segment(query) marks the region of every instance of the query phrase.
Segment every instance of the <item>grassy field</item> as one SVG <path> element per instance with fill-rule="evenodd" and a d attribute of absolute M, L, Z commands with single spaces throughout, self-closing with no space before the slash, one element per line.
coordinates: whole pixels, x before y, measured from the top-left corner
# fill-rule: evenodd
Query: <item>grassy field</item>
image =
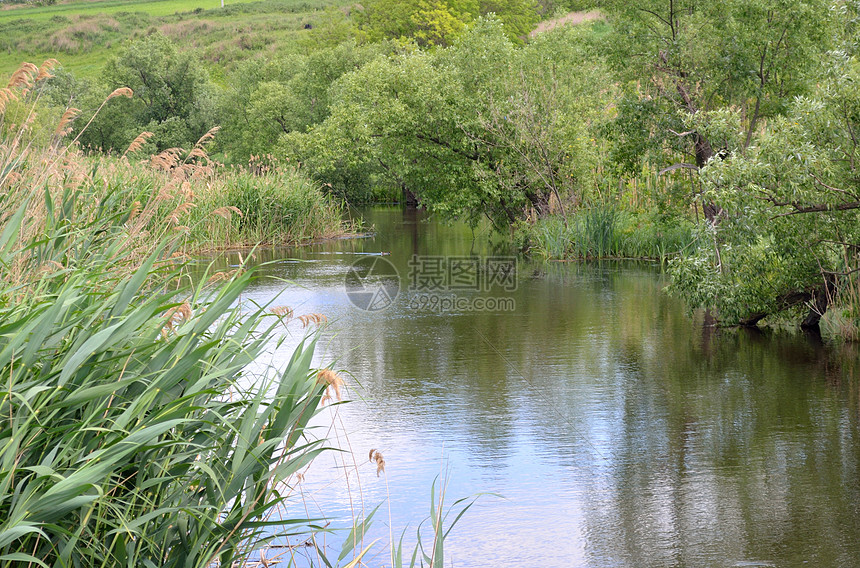
<path fill-rule="evenodd" d="M 292 51 L 301 48 L 301 42 L 294 41 L 306 33 L 306 25 L 314 26 L 326 7 L 349 5 L 351 0 L 226 0 L 222 10 L 219 0 L 74 0 L 51 6 L 8 7 L 0 10 L 0 75 L 7 75 L 16 69 L 22 61 L 40 62 L 47 58 L 56 58 L 69 70 L 79 76 L 96 76 L 106 61 L 125 40 L 157 31 L 169 37 L 183 47 L 194 49 L 214 68 L 229 69 L 235 62 L 253 57 L 265 56 L 284 49 Z"/>
<path fill-rule="evenodd" d="M 143 12 L 151 16 L 164 16 L 192 12 L 196 10 L 206 10 L 220 8 L 220 0 L 75 0 L 48 6 L 16 5 L 9 5 L 0 11 L 0 23 L 23 19 L 42 21 L 61 16 L 69 17 L 76 16 L 91 16 L 124 12 Z M 257 0 L 225 0 L 225 5 L 231 5 L 253 2 Z"/>

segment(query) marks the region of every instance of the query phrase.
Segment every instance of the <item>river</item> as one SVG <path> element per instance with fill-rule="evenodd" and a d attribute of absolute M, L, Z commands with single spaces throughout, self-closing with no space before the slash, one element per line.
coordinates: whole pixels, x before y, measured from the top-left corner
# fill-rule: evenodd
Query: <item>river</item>
<path fill-rule="evenodd" d="M 327 453 L 308 469 L 293 499 L 292 516 L 307 513 L 340 528 L 380 503 L 368 540 L 381 539 L 365 559 L 368 566 L 390 566 L 386 545 L 390 529 L 396 541 L 406 526 L 405 547 L 415 542 L 415 529 L 430 512 L 431 487 L 437 477 L 446 482 L 446 503 L 482 494 L 445 541 L 446 567 L 607 567 L 860 566 L 860 364 L 856 345 L 830 345 L 791 330 L 715 330 L 662 291 L 667 281 L 659 266 L 639 263 L 545 263 L 512 258 L 504 247 L 492 246 L 486 233 L 427 219 L 422 213 L 380 208 L 363 212 L 374 237 L 328 242 L 297 249 L 257 251 L 264 276 L 249 289 L 246 299 L 289 306 L 297 315 L 319 313 L 328 318 L 318 342 L 317 362 L 344 371 L 350 403 L 328 407 L 317 420 L 319 432 L 345 451 Z M 284 364 L 306 330 L 293 319 L 284 345 L 271 356 L 273 364 Z M 384 454 L 385 470 L 378 476 L 367 455 L 372 448 Z M 334 558 L 343 536 L 319 537 Z M 229 254 L 221 262 L 236 263 Z"/>

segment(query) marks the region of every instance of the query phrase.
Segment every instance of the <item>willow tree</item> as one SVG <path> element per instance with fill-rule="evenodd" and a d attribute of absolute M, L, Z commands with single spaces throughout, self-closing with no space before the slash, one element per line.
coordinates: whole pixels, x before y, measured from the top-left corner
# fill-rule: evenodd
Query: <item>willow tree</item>
<path fill-rule="evenodd" d="M 742 147 L 748 147 L 764 120 L 784 113 L 792 99 L 806 91 L 809 73 L 832 44 L 833 14 L 831 0 L 714 0 L 707 2 L 692 0 L 609 0 L 604 6 L 613 28 L 610 44 L 616 65 L 630 81 L 626 100 L 619 105 L 620 113 L 614 133 L 617 140 L 616 155 L 632 171 L 647 152 L 661 165 L 663 174 L 679 169 L 699 170 L 724 149 L 727 141 L 706 137 L 704 127 L 709 111 L 738 108 L 744 130 Z M 704 213 L 711 221 L 717 217 L 721 207 L 706 200 L 703 204 Z"/>
<path fill-rule="evenodd" d="M 506 36 L 498 18 L 480 18 L 453 47 L 427 52 L 419 50 L 376 59 L 338 80 L 331 89 L 331 116 L 304 134 L 294 133 L 282 138 L 284 154 L 303 161 L 323 183 L 365 174 L 374 182 L 415 194 L 425 205 L 449 217 L 459 217 L 474 222 L 485 216 L 501 231 L 535 214 L 543 214 L 566 201 L 576 201 L 594 162 L 594 146 L 589 136 L 590 121 L 602 106 L 605 78 L 578 30 L 559 29 L 524 47 L 517 47 Z"/>
<path fill-rule="evenodd" d="M 719 203 L 725 209 L 720 223 L 709 228 L 709 245 L 673 265 L 674 288 L 693 304 L 717 309 L 723 322 L 753 325 L 768 316 L 791 309 L 802 310 L 802 327 L 817 328 L 822 315 L 835 305 L 840 305 L 840 319 L 856 325 L 860 318 L 860 140 L 860 60 L 846 52 L 831 53 L 829 65 L 817 78 L 815 89 L 807 97 L 798 97 L 789 106 L 785 116 L 772 119 L 764 131 L 749 137 L 742 125 L 740 112 L 712 114 L 711 127 L 724 133 L 733 148 L 722 160 L 713 160 L 701 171 L 707 198 Z"/>

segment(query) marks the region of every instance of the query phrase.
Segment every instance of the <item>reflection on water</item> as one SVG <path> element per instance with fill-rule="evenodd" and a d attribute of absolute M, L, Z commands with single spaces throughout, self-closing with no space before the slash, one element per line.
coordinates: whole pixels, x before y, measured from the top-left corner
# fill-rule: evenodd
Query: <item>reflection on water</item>
<path fill-rule="evenodd" d="M 645 265 L 520 263 L 515 312 L 439 312 L 410 310 L 407 290 L 385 312 L 358 311 L 347 299 L 343 280 L 352 263 L 366 253 L 389 252 L 406 286 L 410 255 L 491 255 L 486 235 L 475 235 L 467 228 L 426 221 L 421 215 L 379 209 L 366 212 L 378 233 L 372 238 L 325 243 L 299 250 L 258 252 L 266 277 L 248 292 L 251 300 L 289 305 L 297 314 L 320 312 L 330 321 L 320 340 L 318 361 L 350 372 L 352 403 L 331 408 L 320 424 L 333 424 L 334 443 L 354 452 L 356 467 L 344 467 L 344 456 L 333 452 L 313 465 L 301 485 L 308 509 L 344 527 L 353 511 L 381 504 L 374 535 L 387 540 L 389 518 L 396 538 L 408 523 L 407 542 L 429 510 L 430 486 L 438 474 L 449 475 L 448 500 L 488 491 L 504 497 L 483 496 L 452 533 L 445 552 L 450 564 L 461 567 L 494 566 L 843 566 L 860 565 L 860 450 L 858 352 L 854 346 L 829 346 L 792 332 L 717 331 L 688 316 L 683 307 L 660 291 L 665 282 L 657 268 Z M 272 357 L 276 364 L 285 362 L 302 334 L 301 326 L 289 326 L 290 340 Z M 386 473 L 378 478 L 366 455 L 374 447 L 385 455 Z M 370 565 L 389 565 L 385 545 L 379 545 Z"/>

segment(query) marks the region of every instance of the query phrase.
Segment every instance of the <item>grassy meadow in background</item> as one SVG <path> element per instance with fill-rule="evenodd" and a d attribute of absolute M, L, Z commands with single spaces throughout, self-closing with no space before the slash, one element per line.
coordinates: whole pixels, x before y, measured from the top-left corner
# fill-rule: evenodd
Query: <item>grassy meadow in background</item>
<path fill-rule="evenodd" d="M 0 10 L 0 77 L 10 74 L 24 61 L 41 61 L 49 57 L 60 59 L 66 69 L 82 77 L 96 77 L 114 51 L 125 41 L 158 31 L 188 49 L 193 48 L 204 60 L 213 64 L 212 73 L 216 77 L 237 63 L 248 58 L 274 54 L 278 50 L 294 51 L 301 48 L 298 41 L 309 24 L 312 28 L 322 17 L 327 6 L 348 6 L 348 0 L 264 0 L 260 1 L 244 0 L 226 1 L 223 9 L 217 0 L 181 0 L 177 2 L 165 0 L 74 0 L 53 5 L 37 6 L 9 5 Z"/>

